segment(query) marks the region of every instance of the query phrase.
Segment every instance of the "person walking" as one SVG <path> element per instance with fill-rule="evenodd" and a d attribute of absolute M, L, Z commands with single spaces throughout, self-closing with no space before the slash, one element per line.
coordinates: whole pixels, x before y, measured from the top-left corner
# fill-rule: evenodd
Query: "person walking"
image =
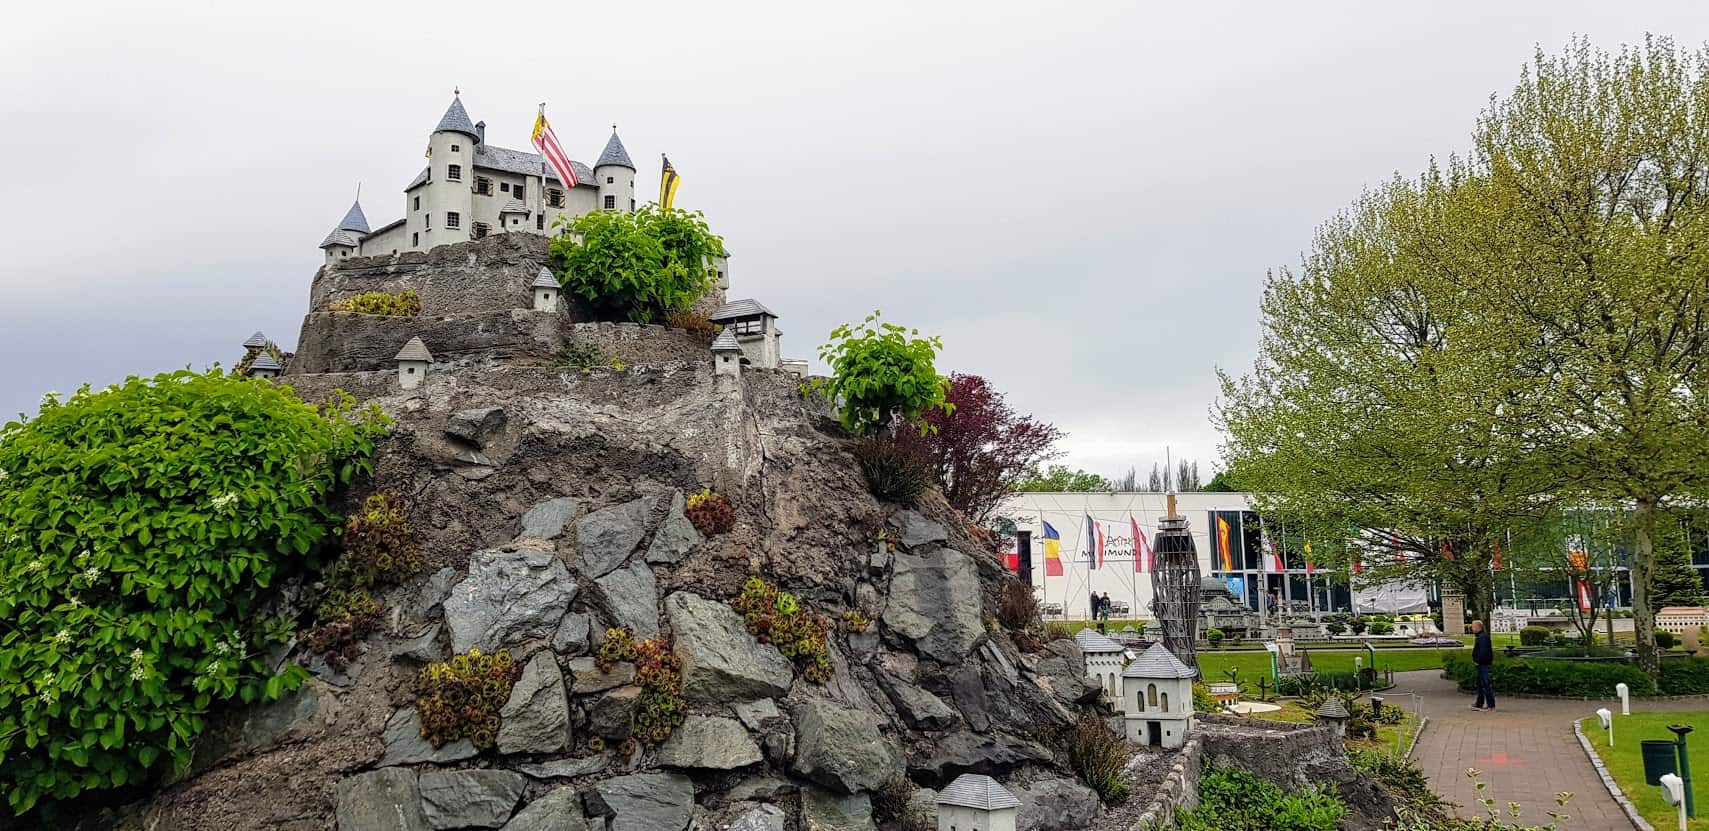
<path fill-rule="evenodd" d="M 1482 620 L 1473 620 L 1472 626 L 1475 637 L 1472 655 L 1476 668 L 1476 681 L 1477 699 L 1472 709 L 1483 711 L 1496 709 L 1491 676 L 1494 654 L 1490 634 L 1486 631 Z"/>

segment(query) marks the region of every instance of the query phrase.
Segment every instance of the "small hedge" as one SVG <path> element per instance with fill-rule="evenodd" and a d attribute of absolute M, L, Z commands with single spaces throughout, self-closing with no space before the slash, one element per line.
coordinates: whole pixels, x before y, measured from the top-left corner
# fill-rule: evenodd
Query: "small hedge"
<path fill-rule="evenodd" d="M 1527 626 L 1522 628 L 1519 634 L 1521 645 L 1529 647 L 1538 647 L 1547 644 L 1553 636 L 1553 631 L 1545 627 L 1535 626 Z"/>
<path fill-rule="evenodd" d="M 1627 683 L 1633 696 L 1652 696 L 1658 693 L 1655 683 L 1639 669 L 1627 663 L 1554 660 L 1509 659 L 1497 656 L 1492 669 L 1492 686 L 1497 695 L 1541 695 L 1592 698 L 1607 698 L 1613 695 L 1616 684 Z M 1444 651 L 1443 664 L 1449 676 L 1463 689 L 1475 689 L 1476 665 L 1463 651 Z M 1709 676 L 1692 673 L 1693 683 L 1700 679 L 1709 684 Z"/>

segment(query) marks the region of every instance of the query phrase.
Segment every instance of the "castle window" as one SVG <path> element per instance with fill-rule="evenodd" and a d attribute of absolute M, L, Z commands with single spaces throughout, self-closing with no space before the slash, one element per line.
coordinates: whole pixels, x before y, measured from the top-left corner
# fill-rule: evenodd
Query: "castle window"
<path fill-rule="evenodd" d="M 537 230 L 544 230 L 544 213 L 540 213 L 536 217 Z"/>
<path fill-rule="evenodd" d="M 482 239 L 489 235 L 490 231 L 490 226 L 486 223 L 477 222 L 473 224 L 472 235 L 472 239 Z"/>
<path fill-rule="evenodd" d="M 423 219 L 424 225 L 424 229 L 431 230 L 431 213 L 424 213 Z"/>
<path fill-rule="evenodd" d="M 450 147 L 450 152 L 460 152 L 460 146 L 456 144 L 452 144 Z"/>
<path fill-rule="evenodd" d="M 489 177 L 477 176 L 475 182 L 475 193 L 479 195 L 492 195 L 492 181 Z"/>
<path fill-rule="evenodd" d="M 608 176 L 607 179 L 607 184 L 613 184 L 614 182 L 614 177 Z"/>
<path fill-rule="evenodd" d="M 752 335 L 763 334 L 763 323 L 762 319 L 758 317 L 743 319 L 733 322 L 734 334 L 739 335 Z"/>
<path fill-rule="evenodd" d="M 615 195 L 606 195 L 604 198 L 603 207 L 608 210 L 615 209 Z"/>
<path fill-rule="evenodd" d="M 460 227 L 460 214 L 457 212 L 447 212 L 446 217 L 446 227 L 449 229 L 456 229 Z"/>
<path fill-rule="evenodd" d="M 547 189 L 547 204 L 551 207 L 563 207 L 564 200 L 563 191 L 556 189 Z"/>
<path fill-rule="evenodd" d="M 525 198 L 525 186 L 519 183 L 512 186 L 512 193 L 515 199 L 521 200 Z"/>
<path fill-rule="evenodd" d="M 412 233 L 412 247 L 419 247 L 419 233 Z"/>
<path fill-rule="evenodd" d="M 500 192 L 510 192 L 510 183 L 500 183 Z"/>
<path fill-rule="evenodd" d="M 420 198 L 421 197 L 417 196 L 413 198 L 413 202 L 412 209 L 418 211 L 420 210 Z"/>
<path fill-rule="evenodd" d="M 632 211 L 636 209 L 636 201 L 633 197 L 629 200 L 630 202 L 630 210 Z"/>
<path fill-rule="evenodd" d="M 456 164 L 450 164 L 447 169 L 447 179 L 453 181 L 461 181 L 461 166 Z"/>

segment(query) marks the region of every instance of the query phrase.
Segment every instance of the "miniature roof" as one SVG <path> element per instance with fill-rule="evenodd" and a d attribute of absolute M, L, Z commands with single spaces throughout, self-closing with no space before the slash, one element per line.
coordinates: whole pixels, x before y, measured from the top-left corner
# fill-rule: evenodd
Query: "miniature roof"
<path fill-rule="evenodd" d="M 353 202 L 351 208 L 337 226 L 338 230 L 348 230 L 363 233 L 369 232 L 370 228 L 358 200 Z"/>
<path fill-rule="evenodd" d="M 530 176 L 541 176 L 548 181 L 561 183 L 554 169 L 538 154 L 489 145 L 483 142 L 475 148 L 474 163 L 476 167 Z M 581 185 L 594 186 L 594 173 L 583 163 L 571 160 L 572 171 Z M 419 175 L 417 180 L 425 180 Z M 414 187 L 419 181 L 409 187 Z"/>
<path fill-rule="evenodd" d="M 1331 695 L 1324 702 L 1315 712 L 1316 716 L 1329 719 L 1348 719 L 1351 715 L 1339 696 Z"/>
<path fill-rule="evenodd" d="M 1110 638 L 1090 629 L 1083 629 L 1075 634 L 1075 640 L 1084 653 L 1118 653 L 1124 651 L 1124 646 Z"/>
<path fill-rule="evenodd" d="M 1662 608 L 1657 615 L 1670 615 L 1687 616 L 1704 615 L 1709 614 L 1709 611 L 1700 606 L 1668 606 Z"/>
<path fill-rule="evenodd" d="M 247 348 L 261 348 L 267 346 L 269 342 L 265 335 L 261 331 L 257 331 L 249 338 L 243 342 L 243 346 Z"/>
<path fill-rule="evenodd" d="M 763 314 L 776 318 L 776 314 L 755 300 L 751 299 L 743 299 L 726 303 L 716 309 L 707 317 L 710 321 L 715 323 Z"/>
<path fill-rule="evenodd" d="M 280 365 L 270 354 L 262 353 L 251 363 L 251 370 L 283 370 Z"/>
<path fill-rule="evenodd" d="M 318 247 L 325 248 L 336 245 L 355 247 L 359 242 L 354 232 L 342 229 L 334 229 L 323 241 Z"/>
<path fill-rule="evenodd" d="M 479 137 L 476 129 L 459 98 L 455 95 L 453 100 L 433 132 L 458 132 L 474 137 Z"/>
<path fill-rule="evenodd" d="M 1020 803 L 1016 797 L 991 777 L 970 773 L 960 775 L 938 795 L 937 804 L 966 807 L 986 811 L 1018 807 Z"/>
<path fill-rule="evenodd" d="M 552 288 L 556 289 L 561 288 L 560 282 L 556 279 L 548 268 L 542 267 L 534 281 L 530 284 L 530 288 Z"/>
<path fill-rule="evenodd" d="M 499 212 L 502 215 L 508 213 L 518 213 L 525 214 L 529 212 L 523 202 L 519 199 L 511 198 L 501 208 Z"/>
<path fill-rule="evenodd" d="M 398 361 L 425 361 L 430 362 L 434 359 L 425 345 L 419 337 L 412 337 L 394 358 Z"/>
<path fill-rule="evenodd" d="M 1121 675 L 1125 678 L 1176 679 L 1190 679 L 1196 677 L 1196 673 L 1177 658 L 1160 642 L 1154 644 L 1130 664 Z"/>
<path fill-rule="evenodd" d="M 620 139 L 614 127 L 612 135 L 594 166 L 616 165 L 626 167 L 632 170 L 636 169 L 630 157 Z"/>
<path fill-rule="evenodd" d="M 715 353 L 722 352 L 740 352 L 741 348 L 730 328 L 725 327 L 711 344 L 711 351 Z"/>

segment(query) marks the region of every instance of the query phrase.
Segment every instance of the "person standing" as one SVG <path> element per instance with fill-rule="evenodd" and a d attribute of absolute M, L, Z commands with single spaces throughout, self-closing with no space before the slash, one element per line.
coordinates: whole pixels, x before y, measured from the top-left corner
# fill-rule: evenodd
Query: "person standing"
<path fill-rule="evenodd" d="M 1107 626 L 1111 612 L 1111 601 L 1107 592 L 1104 592 L 1099 603 L 1100 611 L 1098 627 L 1100 634 L 1107 634 Z"/>
<path fill-rule="evenodd" d="M 1472 626 L 1475 637 L 1472 655 L 1476 668 L 1476 680 L 1477 698 L 1473 708 L 1480 711 L 1496 709 L 1491 676 L 1494 654 L 1490 634 L 1486 631 L 1482 620 L 1473 620 Z"/>

